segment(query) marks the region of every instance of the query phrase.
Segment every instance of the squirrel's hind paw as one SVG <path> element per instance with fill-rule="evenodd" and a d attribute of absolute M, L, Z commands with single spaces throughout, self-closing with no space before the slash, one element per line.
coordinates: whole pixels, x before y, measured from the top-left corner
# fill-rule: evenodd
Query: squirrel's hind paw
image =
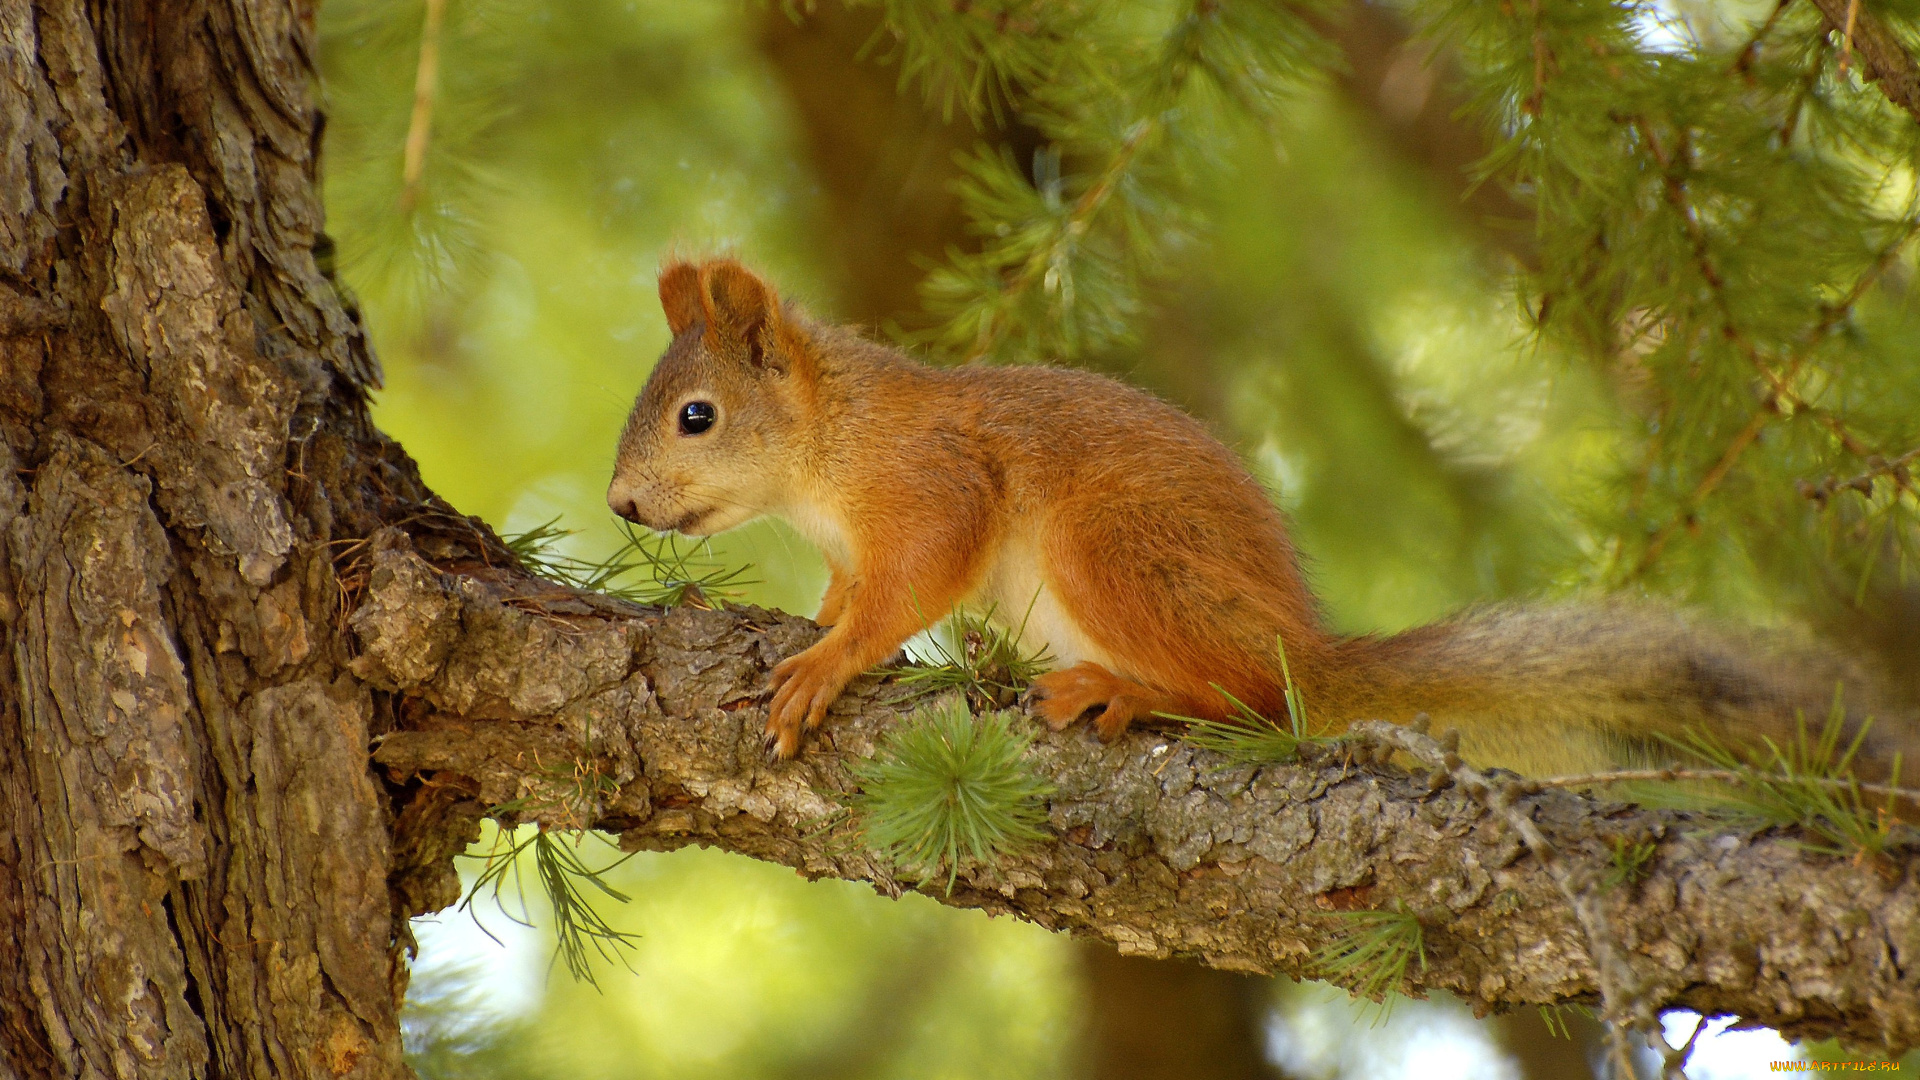
<path fill-rule="evenodd" d="M 1030 693 L 1034 710 L 1054 731 L 1063 730 L 1091 709 L 1100 708 L 1094 724 L 1102 741 L 1110 741 L 1125 732 L 1135 718 L 1170 706 L 1172 700 L 1168 696 L 1113 673 L 1097 663 L 1083 662 L 1063 670 L 1049 673 L 1034 679 Z"/>

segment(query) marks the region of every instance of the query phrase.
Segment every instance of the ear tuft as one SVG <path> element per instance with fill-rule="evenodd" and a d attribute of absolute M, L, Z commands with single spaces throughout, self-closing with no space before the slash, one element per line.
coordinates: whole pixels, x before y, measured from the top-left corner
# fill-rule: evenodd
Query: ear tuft
<path fill-rule="evenodd" d="M 659 296 L 671 333 L 676 337 L 696 321 L 706 318 L 698 270 L 691 263 L 677 262 L 667 266 L 661 271 L 658 281 Z"/>

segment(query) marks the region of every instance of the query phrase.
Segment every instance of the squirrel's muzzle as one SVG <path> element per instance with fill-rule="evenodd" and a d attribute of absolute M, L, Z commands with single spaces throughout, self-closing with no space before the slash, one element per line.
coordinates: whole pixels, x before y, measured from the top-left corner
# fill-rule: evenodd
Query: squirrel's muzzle
<path fill-rule="evenodd" d="M 617 480 L 609 487 L 606 498 L 610 509 L 621 518 L 650 528 L 659 528 L 644 515 L 640 507 L 640 501 L 632 487 Z"/>

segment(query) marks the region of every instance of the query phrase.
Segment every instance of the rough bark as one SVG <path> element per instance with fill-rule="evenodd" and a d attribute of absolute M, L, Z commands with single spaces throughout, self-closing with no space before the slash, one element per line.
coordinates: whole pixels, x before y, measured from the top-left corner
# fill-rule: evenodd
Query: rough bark
<path fill-rule="evenodd" d="M 387 532 L 367 555 L 367 593 L 350 619 L 361 651 L 353 672 L 400 702 L 401 728 L 379 740 L 374 761 L 461 820 L 512 799 L 541 821 L 616 830 L 629 850 L 708 845 L 791 866 L 810 876 L 868 880 L 887 895 L 909 888 L 827 822 L 853 788 L 847 764 L 868 753 L 899 711 L 898 690 L 877 673 L 857 681 L 797 762 L 769 763 L 760 751 L 767 669 L 818 635 L 808 621 L 765 611 L 638 610 L 500 574 L 433 566 Z M 1471 797 L 1395 770 L 1328 759 L 1312 765 L 1222 768 L 1205 754 L 1158 733 L 1137 732 L 1109 746 L 1073 731 L 1038 736 L 1034 760 L 1059 788 L 1050 805 L 1053 840 L 999 866 L 967 868 L 947 901 L 1107 940 L 1129 955 L 1194 958 L 1227 970 L 1310 974 L 1309 954 L 1341 931 L 1324 912 L 1407 903 L 1425 925 L 1428 968 L 1410 973 L 1410 990 L 1448 989 L 1485 1009 L 1594 999 L 1597 988 L 1586 942 L 1552 879 L 1509 830 Z M 1660 847 L 1645 879 L 1602 898 L 1616 938 L 1653 1004 L 1743 1016 L 1796 1037 L 1838 1035 L 1857 1044 L 1898 1048 L 1920 1041 L 1920 860 L 1909 850 L 1882 866 L 1814 855 L 1793 837 L 1733 832 L 1687 814 L 1648 811 L 1552 791 L 1526 799 L 1534 819 L 1565 858 L 1607 863 L 1609 838 L 1657 837 Z M 444 865 L 419 893 L 450 898 L 453 872 Z"/>
<path fill-rule="evenodd" d="M 366 419 L 363 397 L 378 375 L 353 313 L 321 271 L 311 9 L 263 0 L 86 4 L 0 0 L 0 674 L 0 1077 L 403 1076 L 395 1009 L 406 977 L 397 952 L 406 935 L 389 893 L 390 801 L 365 761 L 376 697 L 345 672 L 329 544 L 396 518 L 443 511 Z"/>

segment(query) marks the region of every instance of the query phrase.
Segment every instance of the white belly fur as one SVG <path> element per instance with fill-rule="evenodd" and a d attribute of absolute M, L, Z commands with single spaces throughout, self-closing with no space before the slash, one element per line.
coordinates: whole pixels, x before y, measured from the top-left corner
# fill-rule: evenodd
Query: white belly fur
<path fill-rule="evenodd" d="M 1001 545 L 996 563 L 987 569 L 980 586 L 965 600 L 968 606 L 984 614 L 990 611 L 992 620 L 1018 636 L 1021 655 L 1047 654 L 1053 658 L 1051 667 L 1066 668 L 1088 660 L 1115 669 L 1109 654 L 1091 642 L 1061 604 L 1041 572 L 1037 540 L 1031 533 L 1016 533 Z"/>
<path fill-rule="evenodd" d="M 1109 655 L 1087 638 L 1047 585 L 1041 572 L 1037 539 L 1031 528 L 1018 528 L 1000 547 L 995 564 L 987 569 L 980 585 L 962 602 L 1017 635 L 1022 656 L 1050 655 L 1053 668 L 1066 668 L 1087 660 L 1117 670 Z M 775 511 L 821 551 L 828 562 L 850 570 L 855 562 L 846 527 L 824 500 L 795 498 Z M 929 613 L 937 619 L 945 615 Z"/>
<path fill-rule="evenodd" d="M 822 500 L 795 498 L 775 511 L 809 542 L 815 546 L 830 565 L 850 569 L 853 564 L 853 555 L 846 528 L 829 504 Z"/>

